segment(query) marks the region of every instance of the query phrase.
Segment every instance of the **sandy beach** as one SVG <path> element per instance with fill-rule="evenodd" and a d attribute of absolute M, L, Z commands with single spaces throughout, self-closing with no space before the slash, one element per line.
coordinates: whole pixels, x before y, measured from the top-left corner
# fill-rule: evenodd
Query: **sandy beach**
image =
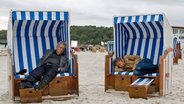
<path fill-rule="evenodd" d="M 161 97 L 157 96 L 149 96 L 147 100 L 141 98 L 137 99 L 129 98 L 128 92 L 121 91 L 117 91 L 111 90 L 113 91 L 104 92 L 104 67 L 105 55 L 108 53 L 104 53 L 96 52 L 98 53 L 86 52 L 80 52 L 76 53 L 78 55 L 79 73 L 79 97 L 70 100 L 62 101 L 57 101 L 45 100 L 41 103 L 39 104 L 122 104 L 173 104 L 183 104 L 184 102 L 184 82 L 183 78 L 184 74 L 184 60 L 179 60 L 179 64 L 173 65 L 172 90 L 173 88 L 172 93 L 166 96 Z M 0 58 L 0 74 L 1 72 L 0 79 L 0 84 L 1 82 L 0 89 L 0 104 L 17 104 L 17 103 L 10 100 L 8 94 L 8 86 L 7 65 L 7 56 L 1 55 Z"/>

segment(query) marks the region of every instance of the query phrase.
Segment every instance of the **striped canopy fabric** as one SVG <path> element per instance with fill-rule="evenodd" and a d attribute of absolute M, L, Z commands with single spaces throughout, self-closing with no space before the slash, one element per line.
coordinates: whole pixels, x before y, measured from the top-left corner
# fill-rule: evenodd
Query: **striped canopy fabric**
<path fill-rule="evenodd" d="M 108 41 L 107 44 L 108 50 L 108 54 L 111 54 L 113 52 L 114 48 L 114 41 Z"/>
<path fill-rule="evenodd" d="M 114 31 L 115 57 L 123 57 L 128 54 L 129 55 L 137 55 L 142 57 L 143 58 L 148 58 L 152 60 L 154 64 L 159 64 L 159 58 L 163 53 L 164 47 L 163 24 L 163 15 L 161 14 L 157 14 L 153 15 L 146 15 L 130 16 L 114 17 Z"/>
<path fill-rule="evenodd" d="M 23 69 L 27 69 L 28 70 L 27 74 L 37 66 L 39 60 L 48 48 L 49 49 L 55 49 L 59 41 L 65 41 L 67 45 L 67 47 L 65 53 L 69 59 L 70 61 L 70 54 L 69 49 L 70 51 L 70 47 L 69 20 L 69 16 L 68 12 L 52 11 L 12 11 L 11 13 L 12 33 L 12 47 L 13 55 L 14 67 L 14 71 L 17 72 Z M 72 74 L 68 74 L 66 75 L 70 75 Z M 72 72 L 72 71 L 73 70 L 69 71 Z"/>

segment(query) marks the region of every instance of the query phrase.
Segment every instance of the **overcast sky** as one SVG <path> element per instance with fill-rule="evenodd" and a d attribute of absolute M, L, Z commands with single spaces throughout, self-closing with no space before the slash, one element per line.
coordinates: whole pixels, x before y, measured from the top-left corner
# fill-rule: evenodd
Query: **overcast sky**
<path fill-rule="evenodd" d="M 87 25 L 106 26 L 113 26 L 113 17 L 116 16 L 136 15 L 141 14 L 149 14 L 160 13 L 164 13 L 172 26 L 184 26 L 184 0 L 0 0 L 0 30 L 4 29 L 8 29 L 7 28 L 9 13 L 10 9 L 21 10 L 54 10 L 69 11 L 70 15 L 70 24 L 73 25 Z"/>

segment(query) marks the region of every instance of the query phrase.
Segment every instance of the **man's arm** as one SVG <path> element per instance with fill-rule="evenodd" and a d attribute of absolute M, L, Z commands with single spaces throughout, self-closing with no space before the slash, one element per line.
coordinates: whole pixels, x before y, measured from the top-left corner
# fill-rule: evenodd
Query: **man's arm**
<path fill-rule="evenodd" d="M 66 56 L 61 56 L 60 64 L 60 68 L 59 66 L 58 71 L 62 72 L 60 73 L 68 72 L 70 64 L 68 58 L 64 57 Z"/>
<path fill-rule="evenodd" d="M 43 55 L 40 59 L 38 65 L 39 66 L 41 66 L 48 57 L 51 53 L 52 55 L 53 50 L 48 49 Z"/>

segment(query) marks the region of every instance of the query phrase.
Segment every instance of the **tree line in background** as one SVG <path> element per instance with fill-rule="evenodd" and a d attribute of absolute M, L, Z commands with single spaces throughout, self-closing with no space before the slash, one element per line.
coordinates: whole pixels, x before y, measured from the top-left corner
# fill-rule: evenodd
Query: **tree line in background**
<path fill-rule="evenodd" d="M 71 26 L 70 29 L 71 40 L 75 40 L 78 41 L 78 44 L 83 45 L 90 45 L 88 44 L 95 45 L 100 45 L 101 41 L 105 42 L 113 40 L 113 31 L 112 27 L 104 27 L 88 26 Z M 7 30 L 1 30 L 0 33 L 0 40 L 5 40 L 7 39 L 6 34 L 7 36 Z"/>

